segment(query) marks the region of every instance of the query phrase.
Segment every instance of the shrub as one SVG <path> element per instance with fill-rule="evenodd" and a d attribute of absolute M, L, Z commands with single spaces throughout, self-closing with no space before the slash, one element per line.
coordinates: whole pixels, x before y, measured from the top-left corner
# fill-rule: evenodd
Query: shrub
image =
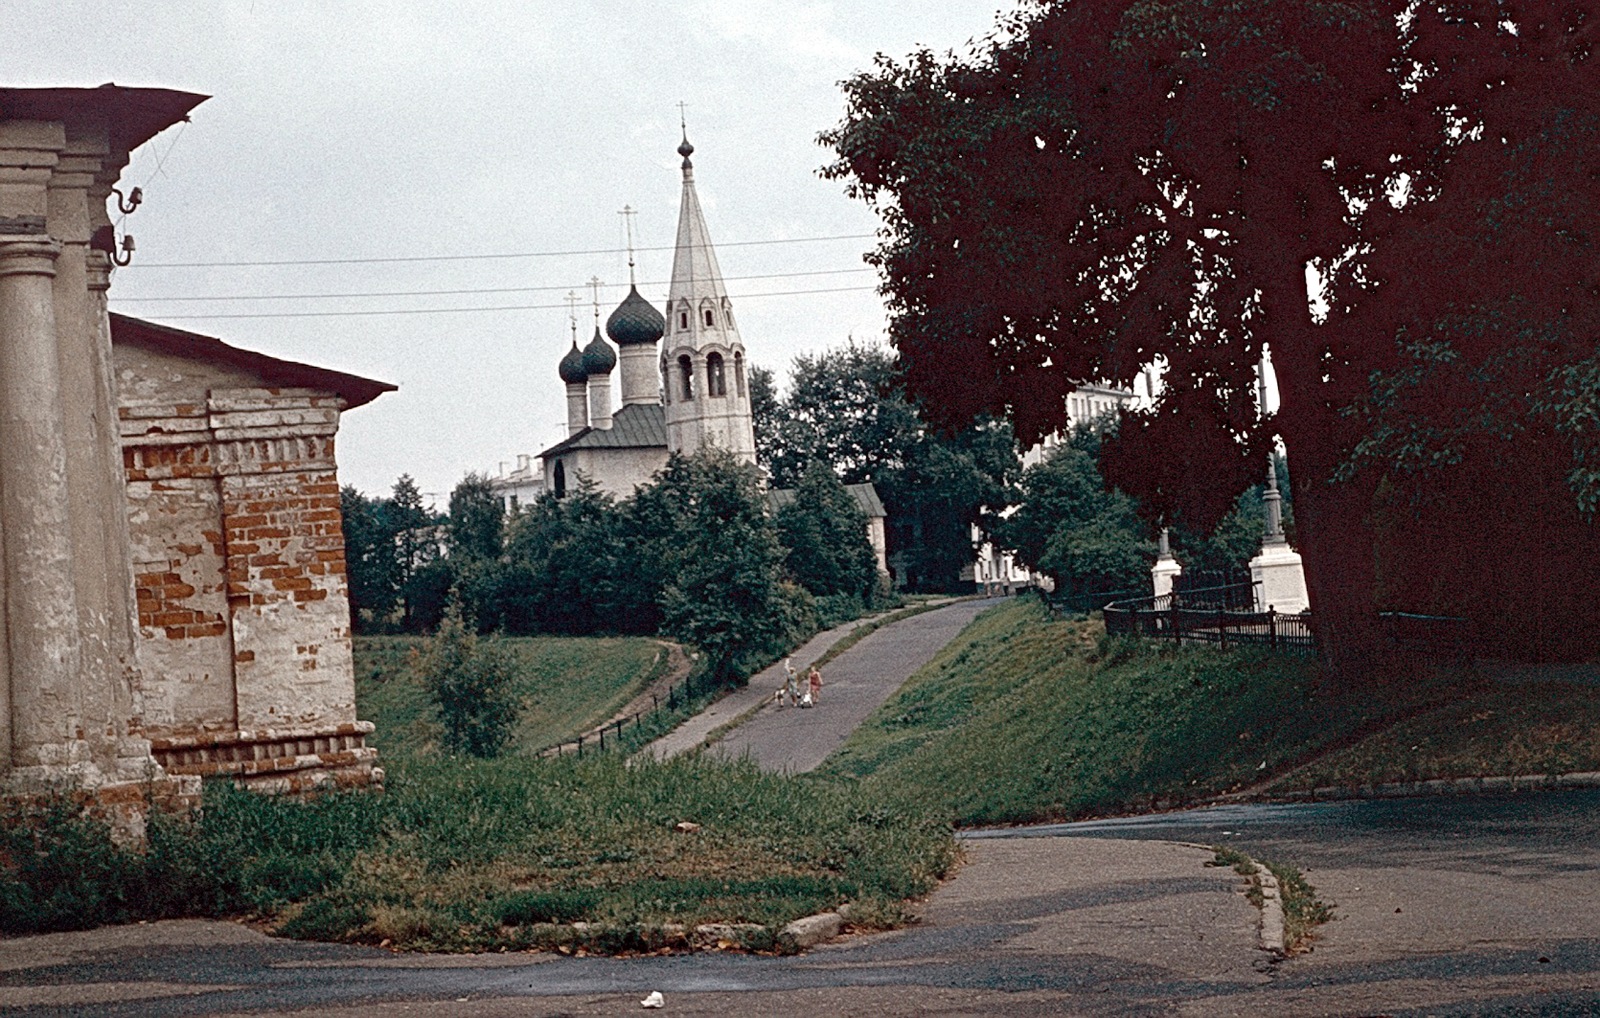
<path fill-rule="evenodd" d="M 482 640 L 465 625 L 458 610 L 452 606 L 446 613 L 437 636 L 427 642 L 420 668 L 423 681 L 439 708 L 444 728 L 444 744 L 452 752 L 464 752 L 483 759 L 495 757 L 512 737 L 520 707 L 514 691 L 516 663 L 512 653 L 495 639 Z"/>

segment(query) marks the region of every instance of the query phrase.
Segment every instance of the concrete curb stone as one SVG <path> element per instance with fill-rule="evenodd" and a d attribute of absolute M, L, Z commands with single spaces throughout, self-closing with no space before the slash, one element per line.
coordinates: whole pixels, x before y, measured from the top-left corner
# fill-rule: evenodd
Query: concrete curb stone
<path fill-rule="evenodd" d="M 1322 786 L 1314 789 L 1263 793 L 1251 797 L 1272 801 L 1292 802 L 1466 794 L 1482 792 L 1560 788 L 1587 788 L 1600 787 L 1600 772 L 1572 772 L 1563 774 L 1507 775 L 1438 779 L 1409 782 L 1394 782 L 1357 786 Z"/>
<path fill-rule="evenodd" d="M 825 912 L 801 918 L 786 925 L 778 934 L 777 945 L 781 952 L 793 953 L 833 939 L 839 935 L 843 924 L 843 918 L 838 912 Z"/>
<path fill-rule="evenodd" d="M 1279 885 L 1277 880 L 1268 867 L 1257 862 L 1255 881 L 1262 897 L 1259 933 L 1259 944 L 1261 949 L 1283 957 L 1288 953 L 1284 915 Z"/>

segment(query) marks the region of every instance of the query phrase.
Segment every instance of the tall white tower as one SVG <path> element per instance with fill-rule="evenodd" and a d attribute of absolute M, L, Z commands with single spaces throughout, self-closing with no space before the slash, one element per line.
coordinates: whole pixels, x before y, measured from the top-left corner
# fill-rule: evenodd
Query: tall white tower
<path fill-rule="evenodd" d="M 661 362 L 663 402 L 669 452 L 692 452 L 709 445 L 727 450 L 744 462 L 754 463 L 755 451 L 745 350 L 738 331 L 695 188 L 691 155 L 694 150 L 685 133 L 681 145 L 683 189 L 665 324 Z"/>

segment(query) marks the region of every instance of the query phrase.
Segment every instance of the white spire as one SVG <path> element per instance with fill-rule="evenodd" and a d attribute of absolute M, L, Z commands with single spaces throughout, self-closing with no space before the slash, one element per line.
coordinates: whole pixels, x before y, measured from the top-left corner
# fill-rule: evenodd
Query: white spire
<path fill-rule="evenodd" d="M 693 150 L 685 135 L 678 151 L 683 155 L 683 187 L 669 295 L 669 299 L 676 308 L 678 300 L 689 300 L 692 307 L 705 298 L 713 298 L 719 305 L 727 294 L 695 187 L 692 162 L 689 157 Z"/>
<path fill-rule="evenodd" d="M 665 418 L 669 450 L 686 452 L 712 445 L 728 450 L 746 462 L 754 462 L 754 444 L 744 349 L 695 188 L 690 142 L 685 129 L 678 151 L 682 157 L 683 191 L 668 299 L 661 365 L 663 388 L 666 394 Z"/>

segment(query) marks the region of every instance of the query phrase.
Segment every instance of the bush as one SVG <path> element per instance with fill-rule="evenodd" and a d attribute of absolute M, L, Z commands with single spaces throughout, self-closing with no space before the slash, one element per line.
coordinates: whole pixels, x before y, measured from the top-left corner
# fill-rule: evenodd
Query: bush
<path fill-rule="evenodd" d="M 56 795 L 37 802 L 10 802 L 0 814 L 0 890 L 0 933 L 17 934 L 64 931 L 128 920 L 137 895 L 138 859 L 111 841 L 109 826 L 87 815 L 83 803 L 68 795 Z"/>
<path fill-rule="evenodd" d="M 450 751 L 487 759 L 497 755 L 511 738 L 521 707 L 515 695 L 516 661 L 510 651 L 493 638 L 483 641 L 465 625 L 458 610 L 452 606 L 446 613 L 437 636 L 427 642 L 420 668 L 422 679 L 439 708 L 444 728 L 444 746 Z"/>

